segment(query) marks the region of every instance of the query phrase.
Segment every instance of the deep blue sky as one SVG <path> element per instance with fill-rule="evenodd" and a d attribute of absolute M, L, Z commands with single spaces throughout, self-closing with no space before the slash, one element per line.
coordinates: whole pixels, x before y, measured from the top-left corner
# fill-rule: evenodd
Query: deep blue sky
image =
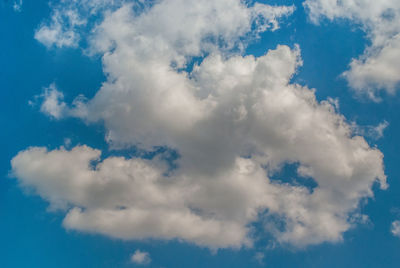
<path fill-rule="evenodd" d="M 62 144 L 65 137 L 71 138 L 72 145 L 83 144 L 107 150 L 102 125 L 87 126 L 79 120 L 71 119 L 55 122 L 39 112 L 39 107 L 28 106 L 28 101 L 41 92 L 43 87 L 55 81 L 60 89 L 65 93 L 67 102 L 80 93 L 90 97 L 95 93 L 104 79 L 100 58 L 89 58 L 76 49 L 62 49 L 48 50 L 33 38 L 34 31 L 43 19 L 49 17 L 50 10 L 46 1 L 24 1 L 22 12 L 14 12 L 9 1 L 1 0 L 0 9 L 0 105 L 1 144 L 0 163 L 0 267 L 132 267 L 128 256 L 138 248 L 151 254 L 152 262 L 148 267 L 392 267 L 400 267 L 400 239 L 390 234 L 390 225 L 393 220 L 400 218 L 400 188 L 399 178 L 400 168 L 397 155 L 400 150 L 400 120 L 399 116 L 400 100 L 398 96 L 384 96 L 381 103 L 357 99 L 340 76 L 352 58 L 361 54 L 368 43 L 363 33 L 356 26 L 344 21 L 339 23 L 324 22 L 319 26 L 309 23 L 300 1 L 295 1 L 297 11 L 280 30 L 263 34 L 262 38 L 248 47 L 247 53 L 261 55 L 280 44 L 300 45 L 304 64 L 294 78 L 295 82 L 315 88 L 319 101 L 331 97 L 340 99 L 340 111 L 349 120 L 354 120 L 360 125 L 376 125 L 385 120 L 390 124 L 381 140 L 367 139 L 371 145 L 378 147 L 384 154 L 385 171 L 388 177 L 389 189 L 385 191 L 374 188 L 375 198 L 362 207 L 362 211 L 371 217 L 371 224 L 361 225 L 345 234 L 343 242 L 309 247 L 303 250 L 295 250 L 279 246 L 274 249 L 257 248 L 238 250 L 221 250 L 216 253 L 186 243 L 157 241 L 127 242 L 99 236 L 66 231 L 62 226 L 63 213 L 47 211 L 48 204 L 40 198 L 23 191 L 14 179 L 9 178 L 10 159 L 20 151 L 30 146 L 44 146 L 55 148 Z M 253 259 L 256 252 L 265 252 L 264 266 Z M 293 1 L 272 1 L 278 3 L 289 4 Z"/>

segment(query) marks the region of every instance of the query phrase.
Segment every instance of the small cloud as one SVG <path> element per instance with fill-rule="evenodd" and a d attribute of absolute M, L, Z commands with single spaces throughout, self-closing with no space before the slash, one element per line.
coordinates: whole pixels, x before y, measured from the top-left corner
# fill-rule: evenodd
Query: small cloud
<path fill-rule="evenodd" d="M 391 228 L 391 232 L 394 236 L 399 237 L 400 237 L 400 222 L 399 220 L 395 220 L 397 221 L 392 222 Z"/>
<path fill-rule="evenodd" d="M 340 106 L 339 101 L 339 99 L 338 98 L 334 98 L 328 97 L 327 100 L 336 110 L 337 111 L 339 111 Z"/>
<path fill-rule="evenodd" d="M 379 139 L 383 138 L 385 129 L 389 126 L 389 124 L 385 119 L 384 121 L 375 126 L 359 126 L 354 123 L 352 126 L 355 134 L 365 136 L 375 140 L 379 140 Z"/>
<path fill-rule="evenodd" d="M 257 252 L 254 257 L 254 261 L 255 259 L 260 265 L 264 265 L 265 254 L 261 252 Z"/>
<path fill-rule="evenodd" d="M 14 11 L 19 12 L 23 11 L 22 10 L 22 4 L 23 4 L 22 0 L 15 0 L 13 3 L 13 7 Z"/>
<path fill-rule="evenodd" d="M 45 89 L 43 94 L 39 97 L 43 97 L 43 101 L 40 108 L 41 112 L 55 119 L 60 119 L 64 114 L 66 108 L 66 104 L 63 101 L 64 96 L 62 92 L 58 91 L 55 85 L 56 84 L 52 84 L 47 88 Z"/>
<path fill-rule="evenodd" d="M 72 142 L 73 141 L 69 138 L 64 138 L 64 145 L 67 149 L 68 148 L 71 146 Z"/>
<path fill-rule="evenodd" d="M 73 117 L 84 118 L 88 112 L 86 104 L 87 99 L 83 95 L 79 95 L 72 101 L 72 105 L 68 106 L 64 100 L 64 96 L 63 92 L 59 91 L 54 83 L 51 83 L 48 87 L 44 88 L 42 93 L 34 96 L 33 99 L 28 101 L 28 105 L 32 107 L 36 107 L 40 105 L 40 111 L 51 118 L 57 120 L 68 117 Z"/>
<path fill-rule="evenodd" d="M 384 135 L 384 131 L 389 125 L 390 124 L 386 121 L 381 122 L 378 126 L 377 126 L 373 128 L 373 132 L 378 139 L 383 137 Z"/>
<path fill-rule="evenodd" d="M 150 254 L 147 252 L 145 252 L 140 250 L 136 250 L 132 255 L 131 258 L 131 262 L 135 263 L 136 264 L 142 265 L 146 265 L 150 263 L 151 261 Z"/>
<path fill-rule="evenodd" d="M 48 48 L 57 47 L 57 48 L 68 47 L 77 47 L 79 43 L 80 39 L 79 29 L 87 24 L 87 20 L 81 16 L 77 9 L 76 9 L 72 3 L 72 6 L 63 8 L 62 7 L 54 9 L 51 19 L 48 23 L 42 23 L 38 29 L 35 32 L 34 38 Z"/>

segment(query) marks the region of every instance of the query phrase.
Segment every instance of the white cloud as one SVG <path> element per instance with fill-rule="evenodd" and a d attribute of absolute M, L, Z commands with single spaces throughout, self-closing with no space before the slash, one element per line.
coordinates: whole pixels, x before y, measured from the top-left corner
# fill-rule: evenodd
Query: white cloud
<path fill-rule="evenodd" d="M 55 9 L 52 15 L 51 20 L 48 24 L 42 24 L 39 29 L 35 32 L 35 39 L 36 39 L 47 47 L 50 48 L 54 46 L 59 48 L 64 47 L 77 47 L 80 39 L 79 35 L 76 33 L 75 28 L 80 26 L 86 24 L 85 19 L 81 18 L 75 10 L 71 9 L 65 10 L 61 10 Z"/>
<path fill-rule="evenodd" d="M 375 127 L 373 127 L 372 132 L 375 138 L 378 139 L 382 138 L 384 136 L 384 132 L 385 130 L 389 125 L 390 124 L 386 121 L 384 121 L 380 123 Z"/>
<path fill-rule="evenodd" d="M 139 13 L 128 4 L 106 13 L 104 20 L 94 30 L 90 40 L 92 53 L 102 53 L 104 70 L 108 79 L 92 99 L 87 100 L 80 96 L 69 108 L 62 100 L 62 95 L 48 94 L 45 112 L 55 117 L 72 116 L 81 118 L 87 122 L 104 122 L 107 132 L 107 141 L 115 148 L 128 148 L 135 146 L 142 150 L 151 150 L 160 145 L 177 151 L 180 156 L 176 161 L 176 168 L 170 171 L 160 155 L 152 160 L 111 157 L 100 160 L 101 152 L 86 146 L 49 151 L 45 148 L 33 147 L 19 153 L 12 161 L 13 172 L 23 185 L 34 189 L 55 208 L 66 209 L 64 226 L 69 229 L 99 233 L 122 239 L 179 239 L 212 248 L 251 246 L 255 238 L 250 224 L 259 220 L 278 242 L 300 247 L 312 244 L 341 241 L 343 233 L 353 226 L 354 213 L 358 215 L 360 200 L 373 196 L 372 185 L 378 180 L 383 188 L 387 187 L 380 150 L 370 147 L 362 137 L 353 135 L 352 129 L 343 116 L 336 112 L 331 100 L 318 102 L 313 90 L 289 82 L 302 63 L 298 47 L 279 46 L 260 57 L 242 56 L 238 52 L 246 45 L 247 39 L 266 29 L 275 30 L 279 18 L 292 12 L 291 7 L 272 7 L 260 4 L 249 6 L 238 0 L 200 1 L 164 0 Z M 298 164 L 297 176 L 313 178 L 317 185 L 314 190 L 270 179 L 285 164 Z M 203 56 L 204 60 L 189 71 L 184 69 L 193 56 Z M 269 221 L 269 216 L 278 220 Z"/>
<path fill-rule="evenodd" d="M 151 261 L 150 255 L 149 253 L 138 250 L 137 249 L 134 253 L 133 255 L 132 253 L 131 260 L 132 262 L 141 265 L 146 265 L 150 263 Z"/>
<path fill-rule="evenodd" d="M 400 237 L 400 221 L 396 220 L 397 221 L 392 222 L 391 229 L 392 234 L 395 236 Z"/>
<path fill-rule="evenodd" d="M 38 193 L 53 205 L 68 204 L 73 207 L 64 220 L 65 227 L 84 231 L 97 232 L 124 239 L 140 239 L 149 237 L 169 239 L 178 238 L 214 248 L 250 244 L 248 224 L 257 220 L 258 213 L 266 210 L 281 217 L 287 225 L 285 232 L 268 226 L 279 241 L 292 243 L 299 246 L 341 240 L 341 234 L 349 228 L 348 214 L 357 209 L 359 199 L 373 195 L 370 189 L 376 177 L 385 185 L 381 153 L 369 147 L 361 137 L 350 137 L 351 132 L 341 116 L 334 113 L 334 108 L 327 102 L 317 104 L 313 91 L 288 83 L 298 61 L 298 51 L 282 46 L 260 58 L 236 56 L 225 61 L 219 56 L 208 57 L 193 73 L 196 81 L 186 80 L 185 84 L 195 83 L 198 90 L 211 90 L 212 97 L 188 99 L 194 104 L 182 108 L 178 105 L 152 103 L 145 99 L 129 98 L 136 91 L 109 83 L 106 87 L 110 92 L 102 99 L 104 107 L 95 104 L 97 96 L 87 104 L 101 110 L 88 109 L 90 117 L 102 110 L 111 117 L 103 119 L 112 134 L 108 135 L 113 143 L 152 145 L 166 145 L 177 150 L 182 156 L 178 161 L 179 169 L 168 177 L 163 176 L 165 170 L 153 167 L 157 162 L 109 158 L 94 169 L 90 167 L 91 160 L 99 158 L 100 152 L 84 147 L 77 147 L 71 151 L 59 150 L 48 152 L 42 148 L 33 148 L 19 154 L 12 162 L 14 173 L 24 183 L 37 189 Z M 269 180 L 263 166 L 271 173 L 286 162 L 300 162 L 299 175 L 313 177 L 319 185 L 311 194 L 306 188 L 277 183 Z M 136 107 L 149 109 L 142 113 L 132 110 Z M 161 82 L 159 90 L 163 90 L 170 84 Z M 176 87 L 169 93 L 174 96 Z M 186 103 L 184 96 L 179 104 Z M 183 109 L 195 109 L 190 113 Z M 209 110 L 202 110 L 206 104 Z"/>
<path fill-rule="evenodd" d="M 365 136 L 373 139 L 376 140 L 383 138 L 384 134 L 384 132 L 389 125 L 390 124 L 386 121 L 382 121 L 382 122 L 375 126 L 359 126 L 354 123 L 352 124 L 353 130 L 353 131 L 355 134 Z"/>
<path fill-rule="evenodd" d="M 13 7 L 14 11 L 19 12 L 23 11 L 22 10 L 23 1 L 21 0 L 14 0 L 13 5 Z"/>
<path fill-rule="evenodd" d="M 311 19 L 316 23 L 323 17 L 333 20 L 339 18 L 352 20 L 356 23 L 361 25 L 362 29 L 366 32 L 371 44 L 360 58 L 351 60 L 350 69 L 344 73 L 344 77 L 348 80 L 350 86 L 357 92 L 364 94 L 375 100 L 379 100 L 379 90 L 385 90 L 391 94 L 395 92 L 399 85 L 400 79 L 400 30 L 398 26 L 400 23 L 400 2 L 396 0 L 375 1 L 375 0 L 344 1 L 330 0 L 307 0 L 304 4 L 309 10 Z"/>
<path fill-rule="evenodd" d="M 295 7 L 273 7 L 262 4 L 256 3 L 250 8 L 245 8 L 245 1 L 235 0 L 221 0 L 210 3 L 204 0 L 198 1 L 194 5 L 193 1 L 173 0 L 164 0 L 155 4 L 150 1 L 96 0 L 86 0 L 82 1 L 63 1 L 54 7 L 50 22 L 43 22 L 35 34 L 35 38 L 49 48 L 54 46 L 59 47 L 77 47 L 81 38 L 81 33 L 88 24 L 89 19 L 96 20 L 121 7 L 128 9 L 133 13 L 143 13 L 151 8 L 152 15 L 146 19 L 154 18 L 154 22 L 144 19 L 137 25 L 148 31 L 147 35 L 162 34 L 165 41 L 172 41 L 177 46 L 181 46 L 187 49 L 186 53 L 197 52 L 189 50 L 198 50 L 197 46 L 199 42 L 196 38 L 219 37 L 225 38 L 227 47 L 234 45 L 226 41 L 237 41 L 228 38 L 237 38 L 250 30 L 251 24 L 255 27 L 254 32 L 261 32 L 268 29 L 275 30 L 279 28 L 277 18 L 292 13 Z M 224 9 L 228 11 L 221 16 Z M 118 29 L 113 29 L 117 35 Z M 205 28 L 213 24 L 212 28 Z M 180 40 L 181 36 L 187 40 Z M 212 45 L 209 41 L 207 45 Z M 171 16 L 179 16 L 174 18 Z"/>
<path fill-rule="evenodd" d="M 64 114 L 67 109 L 65 102 L 63 101 L 64 97 L 63 93 L 57 90 L 55 84 L 51 84 L 49 87 L 44 89 L 44 93 L 37 97 L 43 98 L 43 101 L 40 108 L 41 112 L 55 119 L 59 119 L 66 114 Z"/>
<path fill-rule="evenodd" d="M 96 19 L 102 17 L 102 13 L 120 6 L 126 1 L 122 0 L 74 0 L 66 1 L 65 0 L 58 2 L 50 1 L 50 7 L 52 8 L 52 12 L 50 20 L 42 22 L 40 26 L 35 32 L 35 39 L 37 40 L 48 48 L 78 47 L 81 40 L 81 35 L 88 26 L 90 20 L 96 21 Z M 19 1 L 22 5 L 22 0 Z"/>
<path fill-rule="evenodd" d="M 85 102 L 88 100 L 82 95 L 77 96 L 72 103 L 72 106 L 70 107 L 65 103 L 64 98 L 64 94 L 58 90 L 56 85 L 53 83 L 48 86 L 49 87 L 44 88 L 42 93 L 38 95 L 34 96 L 33 100 L 29 100 L 28 103 L 30 106 L 35 107 L 40 102 L 40 111 L 44 114 L 54 119 L 60 119 L 64 117 L 83 117 L 87 116 L 86 106 Z"/>

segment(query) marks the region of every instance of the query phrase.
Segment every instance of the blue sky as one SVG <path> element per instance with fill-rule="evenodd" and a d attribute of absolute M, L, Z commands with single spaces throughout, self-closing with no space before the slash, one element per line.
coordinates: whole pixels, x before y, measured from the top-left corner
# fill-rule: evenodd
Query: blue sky
<path fill-rule="evenodd" d="M 71 198 L 57 197 L 57 190 L 45 188 L 37 175 L 31 177 L 23 164 L 13 168 L 10 162 L 18 153 L 32 146 L 46 147 L 49 152 L 65 146 L 67 152 L 76 146 L 85 145 L 102 151 L 101 160 L 114 156 L 123 156 L 127 159 L 141 157 L 156 160 L 158 154 L 167 159 L 167 164 L 172 165 L 176 158 L 185 158 L 191 151 L 172 134 L 161 138 L 160 143 L 166 142 L 163 152 L 173 151 L 173 157 L 147 149 L 139 150 L 137 144 L 142 132 L 136 135 L 136 129 L 147 131 L 148 125 L 140 125 L 142 121 L 153 122 L 144 114 L 138 115 L 132 136 L 125 137 L 125 127 L 130 131 L 130 121 L 126 123 L 119 117 L 92 119 L 112 106 L 107 101 L 98 103 L 102 108 L 89 108 L 89 117 L 74 115 L 80 112 L 71 105 L 76 96 L 82 94 L 91 102 L 105 80 L 112 84 L 130 70 L 113 70 L 114 66 L 104 61 L 104 50 L 87 56 L 92 20 L 102 23 L 103 9 L 113 11 L 119 8 L 105 6 L 84 25 L 71 29 L 80 33 L 80 41 L 73 45 L 59 45 L 34 35 L 45 25 L 51 25 L 50 18 L 58 8 L 61 12 L 69 9 L 56 1 L 23 1 L 20 11 L 13 9 L 14 1 L 0 2 L 0 32 L 3 37 L 0 47 L 2 63 L 0 67 L 2 144 L 0 167 L 2 176 L 0 180 L 0 230 L 1 236 L 0 267 L 282 267 L 398 267 L 400 239 L 391 232 L 392 223 L 400 218 L 400 192 L 398 159 L 400 127 L 398 85 L 389 86 L 387 81 L 375 81 L 358 87 L 341 75 L 348 70 L 350 61 L 363 55 L 367 58 L 379 57 L 363 51 L 368 47 L 383 49 L 374 33 L 382 25 L 370 26 L 363 13 L 356 10 L 350 20 L 345 13 L 330 21 L 328 9 L 317 23 L 310 20 L 310 11 L 305 10 L 303 1 L 259 1 L 277 6 L 294 5 L 296 11 L 279 19 L 279 30 L 263 32 L 242 51 L 232 54 L 261 56 L 280 45 L 286 45 L 294 51 L 297 43 L 300 48 L 302 64 L 290 79 L 290 83 L 314 88 L 317 100 L 338 99 L 339 107 L 335 113 L 343 115 L 349 125 L 353 122 L 358 125 L 351 135 L 363 135 L 370 148 L 380 150 L 384 156 L 383 162 L 389 188 L 380 190 L 379 183 L 373 182 L 371 186 L 374 196 L 359 197 L 357 208 L 349 212 L 347 207 L 342 209 L 347 216 L 362 214 L 370 218 L 365 222 L 357 222 L 328 240 L 322 233 L 318 243 L 310 243 L 308 238 L 290 238 L 288 242 L 268 228 L 270 220 L 252 219 L 245 223 L 252 228 L 253 246 L 238 245 L 218 246 L 216 251 L 213 246 L 222 240 L 202 243 L 203 237 L 192 239 L 181 233 L 172 238 L 156 230 L 154 237 L 134 238 L 141 231 L 125 234 L 127 238 L 116 237 L 114 229 L 107 234 L 95 227 L 83 230 L 77 225 L 64 229 L 63 221 L 71 207 L 82 207 L 84 211 L 92 209 Z M 309 187 L 292 168 L 289 161 L 283 161 L 270 180 Z M 42 92 L 52 84 L 56 85 L 56 92 L 62 92 L 65 99 L 57 99 L 56 109 L 65 104 L 60 116 L 55 116 L 54 110 L 42 106 L 50 97 Z M 148 253 L 151 262 L 141 264 L 130 260 L 136 250 Z M 189 165 L 194 158 L 189 158 L 187 170 L 184 162 L 178 164 L 190 176 L 197 177 L 200 172 Z M 51 207 L 53 201 L 66 200 L 67 206 L 56 209 Z M 389 123 L 379 138 L 375 127 L 384 122 Z M 201 63 L 210 51 L 200 55 L 189 55 L 187 65 L 197 56 Z M 158 146 L 159 135 L 143 141 Z M 115 140 L 104 139 L 110 132 L 117 133 Z M 392 12 L 400 12 L 399 5 L 393 0 Z M 171 138 L 179 149 L 174 151 L 168 143 Z M 303 163 L 302 157 L 289 156 L 295 162 Z M 395 36 L 388 34 L 381 37 L 390 42 Z M 381 100 L 368 97 L 368 92 L 374 92 Z M 82 4 L 74 8 L 83 12 L 86 7 Z M 66 170 L 75 168 L 65 161 Z M 63 176 L 62 175 L 48 178 L 56 181 Z M 233 56 L 217 47 L 228 58 Z M 309 150 L 323 151 L 328 149 L 322 147 Z M 214 158 L 210 155 L 213 160 L 225 163 L 224 159 Z M 366 78 L 354 75 L 353 81 Z M 303 208 L 314 213 L 313 206 Z M 393 20 L 390 24 L 399 25 L 399 20 Z M 226 42 L 236 38 L 229 35 Z M 228 160 L 231 146 L 225 155 Z M 122 146 L 113 147 L 113 142 Z M 269 125 L 271 129 L 280 127 Z M 317 181 L 322 185 L 326 181 Z M 262 256 L 261 261 L 255 256 Z"/>

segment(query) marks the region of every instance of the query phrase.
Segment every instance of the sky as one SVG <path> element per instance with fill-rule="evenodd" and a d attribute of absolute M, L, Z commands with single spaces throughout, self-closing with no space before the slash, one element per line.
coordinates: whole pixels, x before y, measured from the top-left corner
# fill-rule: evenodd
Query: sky
<path fill-rule="evenodd" d="M 197 0 L 113 0 L 55 1 L 1 0 L 0 5 L 0 89 L 1 154 L 0 158 L 0 267 L 398 267 L 400 243 L 400 190 L 398 157 L 400 129 L 400 97 L 400 4 L 397 0 L 375 1 L 371 0 L 347 1 L 325 0 L 283 1 Z"/>

